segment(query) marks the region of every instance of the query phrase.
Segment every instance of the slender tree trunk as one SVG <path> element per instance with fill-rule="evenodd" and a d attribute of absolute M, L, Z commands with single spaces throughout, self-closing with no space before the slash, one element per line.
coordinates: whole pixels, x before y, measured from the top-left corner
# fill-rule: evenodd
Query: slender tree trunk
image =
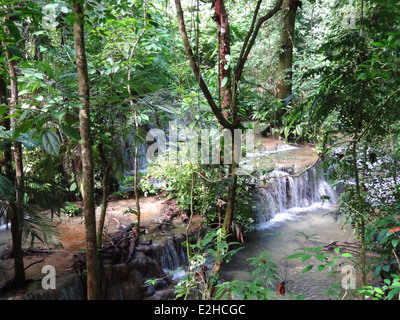
<path fill-rule="evenodd" d="M 128 93 L 130 97 L 130 105 L 134 113 L 134 118 L 136 133 L 137 135 L 139 132 L 139 125 L 138 120 L 137 109 L 134 105 L 131 95 L 132 95 L 130 84 L 132 69 L 131 65 L 131 61 L 133 57 L 137 46 L 140 41 L 146 30 L 147 23 L 146 10 L 146 0 L 143 3 L 143 13 L 144 27 L 133 45 L 128 58 L 128 73 L 127 80 L 128 82 L 127 87 Z M 139 148 L 137 143 L 135 146 L 134 167 L 134 182 L 135 202 L 137 214 L 137 223 L 135 227 L 136 236 L 138 241 L 140 238 L 141 213 L 140 206 L 140 199 L 138 185 L 139 176 L 138 173 L 138 152 Z"/>
<path fill-rule="evenodd" d="M 366 258 L 365 235 L 365 218 L 363 215 L 363 203 L 361 193 L 361 185 L 359 176 L 359 172 L 357 164 L 357 142 L 353 142 L 353 162 L 355 182 L 356 190 L 356 194 L 358 202 L 358 211 L 362 214 L 358 214 L 357 220 L 358 226 L 360 230 L 361 248 L 361 262 L 362 276 L 361 280 L 362 282 L 362 286 L 366 286 Z"/>
<path fill-rule="evenodd" d="M 277 85 L 277 98 L 281 100 L 286 99 L 292 94 L 292 79 L 293 57 L 294 40 L 295 30 L 295 23 L 297 8 L 302 5 L 300 0 L 284 0 L 282 6 L 282 15 L 283 13 L 281 32 L 280 38 L 281 44 L 278 62 L 277 72 L 279 77 Z M 280 124 L 280 119 L 285 111 L 282 109 L 276 113 L 276 119 Z"/>
<path fill-rule="evenodd" d="M 109 188 L 108 188 L 110 177 L 111 170 L 111 166 L 109 165 L 104 152 L 103 144 L 102 141 L 99 145 L 99 149 L 100 157 L 102 161 L 103 165 L 103 169 L 102 192 L 102 198 L 100 218 L 99 220 L 97 234 L 97 244 L 98 248 L 101 248 L 103 239 L 103 232 L 105 221 L 106 212 L 108 203 L 107 197 L 108 199 Z"/>
<path fill-rule="evenodd" d="M 25 283 L 25 275 L 23 259 L 22 244 L 22 234 L 23 210 L 19 204 L 23 203 L 24 189 L 22 151 L 22 146 L 20 142 L 14 141 L 13 140 L 12 145 L 14 149 L 12 153 L 11 143 L 6 144 L 5 150 L 6 170 L 6 175 L 9 180 L 14 182 L 14 184 L 17 190 L 15 198 L 15 203 L 10 204 L 10 217 L 13 246 L 14 268 L 14 284 L 19 285 Z M 18 79 L 14 60 L 12 54 L 5 49 L 7 58 L 10 78 L 10 115 L 17 114 L 18 96 Z M 11 117 L 9 120 L 5 119 L 4 122 L 6 126 L 6 129 L 15 129 L 16 117 Z M 15 165 L 15 172 L 12 166 L 12 157 Z"/>
<path fill-rule="evenodd" d="M 230 65 L 227 57 L 231 55 L 230 44 L 230 28 L 229 21 L 225 6 L 223 0 L 216 0 L 214 4 L 215 20 L 217 25 L 218 35 L 218 41 L 219 85 L 222 112 L 225 119 L 229 119 L 231 117 L 233 108 L 232 104 L 231 71 Z"/>
<path fill-rule="evenodd" d="M 357 219 L 358 227 L 360 231 L 361 253 L 361 263 L 362 279 L 361 277 L 362 286 L 366 286 L 366 257 L 365 234 L 365 221 L 363 200 L 362 198 L 361 191 L 363 187 L 362 181 L 360 181 L 359 171 L 357 162 L 358 158 L 357 150 L 359 133 L 362 131 L 362 110 L 363 100 L 362 98 L 356 106 L 355 113 L 355 121 L 354 125 L 355 129 L 354 137 L 353 150 L 353 167 L 355 180 L 356 194 L 357 199 L 358 203 L 358 213 Z M 363 294 L 363 300 L 365 297 Z"/>
<path fill-rule="evenodd" d="M 140 236 L 141 217 L 140 198 L 138 184 L 139 180 L 138 167 L 138 156 L 139 158 L 138 151 L 139 149 L 137 145 L 135 148 L 134 170 L 134 184 L 135 196 L 135 200 L 137 215 L 137 223 L 135 227 L 136 235 L 138 240 L 139 242 Z M 138 128 L 137 114 L 135 110 L 135 124 L 137 132 L 139 127 Z"/>
<path fill-rule="evenodd" d="M 82 185 L 84 209 L 86 244 L 87 283 L 87 296 L 88 300 L 95 300 L 100 298 L 100 269 L 99 258 L 97 250 L 96 227 L 94 192 L 93 161 L 91 135 L 90 130 L 91 126 L 90 117 L 90 106 L 89 83 L 85 48 L 84 33 L 84 18 L 82 4 L 82 0 L 73 0 L 73 12 L 75 16 L 74 27 L 74 40 L 76 55 L 76 60 L 79 88 L 79 94 L 82 105 L 79 114 L 81 141 L 82 139 Z"/>
<path fill-rule="evenodd" d="M 293 55 L 294 42 L 295 22 L 297 9 L 300 1 L 296 0 L 284 0 L 282 5 L 283 17 L 282 21 L 281 40 L 281 48 L 278 61 L 278 73 L 279 77 L 278 84 L 277 97 L 280 99 L 284 99 L 292 94 L 292 77 Z"/>

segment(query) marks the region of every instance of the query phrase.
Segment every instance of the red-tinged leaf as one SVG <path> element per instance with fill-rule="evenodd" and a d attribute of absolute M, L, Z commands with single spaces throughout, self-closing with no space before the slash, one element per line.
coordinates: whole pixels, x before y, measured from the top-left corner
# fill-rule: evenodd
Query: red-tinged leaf
<path fill-rule="evenodd" d="M 391 229 L 390 228 L 389 232 L 399 232 L 400 231 L 400 227 L 395 227 Z"/>

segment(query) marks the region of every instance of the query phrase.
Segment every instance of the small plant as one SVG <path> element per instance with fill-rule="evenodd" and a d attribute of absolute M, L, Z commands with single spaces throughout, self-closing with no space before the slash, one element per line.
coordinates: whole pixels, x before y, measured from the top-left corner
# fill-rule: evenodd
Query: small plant
<path fill-rule="evenodd" d="M 217 282 L 218 278 L 218 274 L 214 272 L 218 263 L 229 262 L 233 255 L 243 247 L 241 247 L 232 250 L 230 246 L 240 244 L 236 242 L 227 242 L 227 235 L 224 230 L 224 229 L 220 228 L 215 230 L 210 230 L 203 238 L 199 238 L 197 242 L 192 244 L 187 242 L 182 243 L 188 249 L 189 255 L 189 260 L 187 272 L 185 277 L 179 281 L 175 288 L 176 298 L 185 298 L 189 295 L 194 295 L 203 300 L 208 299 L 213 295 L 213 289 Z M 214 263 L 213 269 L 209 272 L 207 265 L 211 263 Z"/>
<path fill-rule="evenodd" d="M 252 281 L 243 281 L 235 280 L 217 285 L 218 290 L 214 299 L 226 299 L 230 296 L 246 300 L 251 299 L 264 300 L 268 300 L 276 296 L 275 290 L 272 284 L 279 281 L 276 263 L 270 261 L 271 256 L 267 251 L 263 251 L 259 257 L 250 258 L 250 266 L 255 266 L 255 269 L 250 274 L 252 277 Z"/>
<path fill-rule="evenodd" d="M 391 277 L 392 279 L 383 279 L 384 285 L 381 287 L 366 286 L 362 288 L 357 290 L 358 293 L 365 295 L 366 299 L 370 298 L 373 300 L 392 300 L 396 299 L 396 295 L 400 298 L 400 276 L 397 274 L 392 274 Z"/>
<path fill-rule="evenodd" d="M 81 212 L 81 207 L 80 209 L 77 205 L 67 202 L 67 204 L 63 209 L 63 210 L 67 215 L 71 217 L 79 215 Z"/>

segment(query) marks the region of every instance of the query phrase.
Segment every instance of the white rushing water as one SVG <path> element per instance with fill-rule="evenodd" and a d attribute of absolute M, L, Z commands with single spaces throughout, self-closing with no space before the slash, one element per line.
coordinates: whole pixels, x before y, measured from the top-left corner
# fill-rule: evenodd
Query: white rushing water
<path fill-rule="evenodd" d="M 287 290 L 297 294 L 302 294 L 305 299 L 319 300 L 329 298 L 323 294 L 337 280 L 329 276 L 327 272 L 318 272 L 316 267 L 304 275 L 300 274 L 307 264 L 303 264 L 300 259 L 286 259 L 286 257 L 294 253 L 299 253 L 302 246 L 322 246 L 334 241 L 351 241 L 353 237 L 351 233 L 344 232 L 341 227 L 341 221 L 335 222 L 333 218 L 329 213 L 334 211 L 338 194 L 329 184 L 320 168 L 316 165 L 298 177 L 290 176 L 291 170 L 276 169 L 271 173 L 273 177 L 268 180 L 266 185 L 261 186 L 256 197 L 255 224 L 256 231 L 245 234 L 245 243 L 244 248 L 234 255 L 233 259 L 223 268 L 222 275 L 223 279 L 228 281 L 237 280 L 251 281 L 250 272 L 252 268 L 249 264 L 249 259 L 259 256 L 262 252 L 266 251 L 272 256 L 270 260 L 277 265 L 279 277 L 286 282 Z M 280 156 L 285 157 L 285 152 L 291 153 L 292 148 L 282 148 Z M 306 240 L 303 235 L 313 235 L 312 240 Z M 272 234 L 281 234 L 274 236 L 266 236 Z M 289 297 L 280 297 L 286 299 Z"/>
<path fill-rule="evenodd" d="M 328 183 L 323 175 L 319 173 L 317 167 L 313 167 L 298 177 L 288 176 L 288 172 L 277 170 L 273 171 L 272 176 L 277 176 L 269 180 L 267 185 L 259 189 L 256 200 L 257 204 L 256 212 L 257 224 L 257 228 L 260 229 L 272 226 L 273 224 L 295 219 L 303 212 L 312 210 L 329 208 L 329 206 L 335 203 L 337 197 L 336 193 Z"/>

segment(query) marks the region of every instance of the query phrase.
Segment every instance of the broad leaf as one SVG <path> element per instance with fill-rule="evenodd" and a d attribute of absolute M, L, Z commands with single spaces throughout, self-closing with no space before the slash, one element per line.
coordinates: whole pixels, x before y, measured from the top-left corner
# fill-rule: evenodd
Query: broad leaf
<path fill-rule="evenodd" d="M 400 288 L 395 288 L 391 290 L 388 294 L 388 300 L 392 300 L 396 294 L 400 294 Z"/>
<path fill-rule="evenodd" d="M 14 23 L 14 22 L 9 19 L 6 19 L 4 22 L 4 23 L 7 27 L 11 35 L 12 35 L 16 42 L 19 42 L 22 38 L 20 32 L 18 28 Z"/>
<path fill-rule="evenodd" d="M 80 134 L 77 129 L 74 128 L 70 126 L 64 125 L 63 124 L 62 129 L 63 131 L 66 136 L 78 142 L 82 141 L 81 140 L 81 138 Z"/>
<path fill-rule="evenodd" d="M 60 149 L 60 139 L 57 133 L 51 130 L 45 130 L 41 135 L 41 140 L 43 148 L 51 155 L 56 156 L 58 156 Z"/>

